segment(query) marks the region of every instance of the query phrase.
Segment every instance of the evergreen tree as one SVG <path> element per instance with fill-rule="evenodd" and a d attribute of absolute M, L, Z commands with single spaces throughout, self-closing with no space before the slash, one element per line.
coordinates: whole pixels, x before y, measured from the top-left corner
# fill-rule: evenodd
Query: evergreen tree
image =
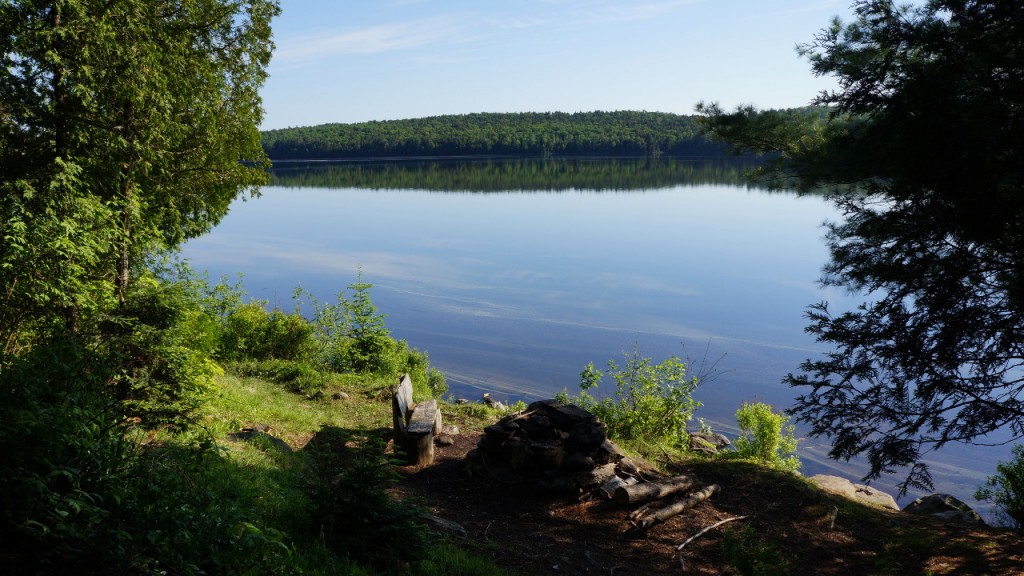
<path fill-rule="evenodd" d="M 992 0 L 931 0 L 924 5 L 900 7 L 888 0 L 861 0 L 855 4 L 855 21 L 846 25 L 837 20 L 801 49 L 817 74 L 836 76 L 840 89 L 817 96 L 821 111 L 793 115 L 745 108 L 728 115 L 714 105 L 701 105 L 709 130 L 741 148 L 776 152 L 776 174 L 799 177 L 801 186 L 827 186 L 838 192 L 852 186 L 856 191 L 834 196 L 846 219 L 830 228 L 831 263 L 825 269 L 824 284 L 854 289 L 868 297 L 856 310 L 834 315 L 824 303 L 811 307 L 809 332 L 834 348 L 825 358 L 808 360 L 787 382 L 804 390 L 792 412 L 816 434 L 831 437 L 833 458 L 868 457 L 871 479 L 901 467 L 910 467 L 901 489 L 932 485 L 923 454 L 951 442 L 986 444 L 988 434 L 1000 430 L 1016 440 L 1024 436 L 1024 102 L 1024 3 Z"/>

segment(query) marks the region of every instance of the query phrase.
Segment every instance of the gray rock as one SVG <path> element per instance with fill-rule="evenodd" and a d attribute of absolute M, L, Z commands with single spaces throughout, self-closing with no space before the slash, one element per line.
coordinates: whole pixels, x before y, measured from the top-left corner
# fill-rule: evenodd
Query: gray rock
<path fill-rule="evenodd" d="M 489 393 L 483 393 L 483 402 L 490 407 L 498 410 L 503 411 L 507 409 L 505 405 L 501 402 L 492 398 Z"/>
<path fill-rule="evenodd" d="M 815 475 L 808 479 L 814 484 L 823 490 L 846 497 L 854 501 L 892 510 L 899 511 L 899 506 L 891 495 L 866 485 L 856 484 L 844 478 L 830 475 Z"/>
<path fill-rule="evenodd" d="M 244 428 L 236 432 L 229 434 L 228 437 L 236 441 L 246 441 L 274 448 L 283 453 L 289 453 L 293 451 L 290 445 L 282 439 L 273 436 L 269 433 L 270 427 L 262 424 L 257 424 L 250 428 Z"/>
<path fill-rule="evenodd" d="M 907 505 L 903 511 L 910 514 L 931 515 L 948 522 L 971 524 L 985 524 L 982 517 L 965 503 L 950 494 L 932 494 L 920 498 Z"/>
<path fill-rule="evenodd" d="M 607 439 L 607 430 L 604 424 L 595 420 L 589 420 L 577 424 L 571 431 L 567 441 L 570 446 L 582 452 L 590 453 L 598 449 Z"/>
<path fill-rule="evenodd" d="M 594 415 L 587 411 L 577 406 L 571 404 L 567 405 L 562 405 L 555 399 L 535 401 L 528 406 L 527 411 L 532 412 L 538 412 L 544 414 L 551 423 L 553 427 L 560 431 L 570 431 L 578 424 L 585 421 L 591 421 L 597 419 Z"/>
<path fill-rule="evenodd" d="M 341 391 L 337 391 L 339 392 L 335 392 L 332 396 L 332 399 L 337 400 L 345 400 L 349 399 L 349 395 L 346 393 Z"/>
<path fill-rule="evenodd" d="M 625 454 L 615 443 L 610 440 L 605 439 L 602 443 L 597 452 L 595 459 L 598 464 L 616 463 L 627 457 Z"/>
<path fill-rule="evenodd" d="M 691 451 L 712 455 L 717 454 L 719 450 L 731 445 L 729 439 L 722 434 L 710 432 L 691 432 L 689 435 L 689 447 Z"/>

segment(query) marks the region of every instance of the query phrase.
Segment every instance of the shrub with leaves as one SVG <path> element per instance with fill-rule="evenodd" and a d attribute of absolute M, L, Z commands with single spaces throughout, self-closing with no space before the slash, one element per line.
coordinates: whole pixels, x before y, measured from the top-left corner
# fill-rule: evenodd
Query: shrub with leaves
<path fill-rule="evenodd" d="M 317 362 L 326 370 L 336 372 L 373 372 L 384 375 L 410 374 L 417 390 L 434 397 L 440 397 L 449 389 L 443 373 L 430 367 L 427 353 L 408 346 L 404 340 L 394 340 L 385 324 L 386 314 L 381 314 L 371 300 L 370 291 L 373 285 L 362 281 L 362 274 L 360 270 L 358 281 L 348 286 L 354 293 L 347 299 L 344 292 L 337 294 L 336 303 L 322 302 L 306 290 L 298 287 L 293 296 L 296 303 L 309 309 L 316 347 Z"/>
<path fill-rule="evenodd" d="M 362 281 L 362 273 L 360 269 L 358 281 L 349 286 L 353 293 L 348 305 L 351 344 L 346 359 L 349 366 L 354 372 L 376 372 L 388 374 L 397 372 L 400 360 L 395 353 L 395 343 L 385 325 L 386 315 L 379 312 L 371 300 L 369 291 L 373 285 Z"/>
<path fill-rule="evenodd" d="M 403 364 L 399 371 L 410 375 L 416 389 L 429 397 L 440 398 L 447 392 L 448 386 L 445 375 L 440 371 L 430 366 L 427 353 L 414 348 L 410 348 L 404 340 L 398 340 L 396 344 L 396 351 L 400 358 L 404 358 Z"/>
<path fill-rule="evenodd" d="M 999 462 L 996 467 L 998 474 L 989 477 L 984 485 L 978 488 L 975 494 L 975 498 L 980 501 L 996 504 L 998 518 L 1003 524 L 1010 527 L 1019 532 L 1024 533 L 1024 445 L 1014 445 L 1012 450 L 1013 458 L 1010 462 Z"/>
<path fill-rule="evenodd" d="M 221 357 L 228 360 L 240 360 L 245 359 L 266 360 L 270 359 L 299 360 L 311 357 L 315 348 L 314 329 L 307 320 L 297 313 L 290 314 L 277 310 L 268 312 L 265 308 L 267 302 L 254 301 L 241 305 L 227 315 L 222 343 Z"/>
<path fill-rule="evenodd" d="M 769 404 L 759 403 L 744 403 L 735 413 L 741 433 L 734 443 L 735 450 L 729 454 L 733 457 L 753 460 L 780 470 L 795 472 L 800 468 L 801 462 L 795 454 L 797 447 L 797 440 L 794 436 L 794 425 L 789 424 L 789 417 L 781 413 L 775 413 Z"/>
<path fill-rule="evenodd" d="M 38 345 L 31 353 L 16 359 L 5 358 L 0 373 L 0 454 L 0 555 L 9 574 L 155 574 L 252 573 L 253 558 L 261 559 L 260 573 L 286 573 L 288 550 L 264 528 L 262 541 L 244 530 L 248 512 L 244 503 L 234 497 L 229 486 L 214 486 L 223 462 L 210 441 L 196 445 L 177 445 L 172 442 L 142 445 L 109 384 L 113 371 L 107 357 L 95 348 L 63 335 Z"/>
<path fill-rule="evenodd" d="M 639 350 L 635 348 L 624 356 L 624 363 L 621 367 L 613 359 L 608 361 L 606 374 L 594 367 L 593 363 L 588 364 L 581 373 L 580 394 L 574 398 L 563 393 L 558 396 L 559 401 L 575 403 L 596 414 L 608 427 L 608 436 L 622 440 L 667 440 L 677 444 L 683 444 L 687 424 L 694 412 L 701 404 L 691 396 L 698 386 L 697 378 L 687 376 L 687 366 L 678 357 L 672 356 L 655 365 L 650 358 L 641 356 Z M 606 375 L 614 381 L 616 388 L 614 398 L 597 399 L 588 391 L 597 387 Z"/>
<path fill-rule="evenodd" d="M 131 451 L 120 422 L 120 407 L 105 383 L 110 374 L 102 355 L 79 342 L 60 337 L 39 343 L 31 353 L 16 359 L 6 358 L 0 368 L 0 453 L 0 486 L 0 556 L 5 557 L 5 570 L 20 573 L 48 572 L 47 564 L 65 561 L 80 562 L 84 572 L 88 572 L 87 559 L 97 552 L 98 539 L 104 539 L 104 546 L 114 546 L 121 539 L 106 522 L 109 502 L 125 497 L 123 466 Z"/>
<path fill-rule="evenodd" d="M 217 321 L 202 311 L 191 294 L 181 285 L 164 283 L 150 276 L 138 281 L 121 306 L 106 316 L 100 326 L 100 350 L 107 355 L 110 365 L 118 369 L 112 380 L 126 415 L 140 418 L 147 426 L 165 425 L 184 426 L 197 415 L 213 385 L 213 377 L 221 370 L 211 357 L 216 352 Z"/>

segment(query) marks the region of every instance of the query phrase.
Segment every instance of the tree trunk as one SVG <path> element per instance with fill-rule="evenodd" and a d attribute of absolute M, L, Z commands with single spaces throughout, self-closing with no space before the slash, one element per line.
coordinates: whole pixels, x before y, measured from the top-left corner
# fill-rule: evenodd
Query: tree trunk
<path fill-rule="evenodd" d="M 131 180 L 125 176 L 122 186 L 123 201 L 124 205 L 122 209 L 122 237 L 118 246 L 117 265 L 115 275 L 115 283 L 119 306 L 123 307 L 125 303 L 127 290 L 130 278 L 132 222 L 132 210 L 131 206 L 133 193 Z"/>

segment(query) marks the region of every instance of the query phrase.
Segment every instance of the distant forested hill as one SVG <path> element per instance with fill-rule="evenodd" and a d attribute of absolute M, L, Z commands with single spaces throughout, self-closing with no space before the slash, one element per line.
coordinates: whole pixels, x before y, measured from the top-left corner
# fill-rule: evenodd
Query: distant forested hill
<path fill-rule="evenodd" d="M 270 130 L 262 133 L 263 145 L 271 159 L 278 160 L 395 157 L 505 155 L 536 157 L 565 156 L 705 156 L 722 154 L 723 147 L 706 139 L 699 131 L 693 117 L 666 113 L 621 111 L 615 112 L 548 113 L 483 113 L 349 124 L 328 124 L 316 126 Z"/>

